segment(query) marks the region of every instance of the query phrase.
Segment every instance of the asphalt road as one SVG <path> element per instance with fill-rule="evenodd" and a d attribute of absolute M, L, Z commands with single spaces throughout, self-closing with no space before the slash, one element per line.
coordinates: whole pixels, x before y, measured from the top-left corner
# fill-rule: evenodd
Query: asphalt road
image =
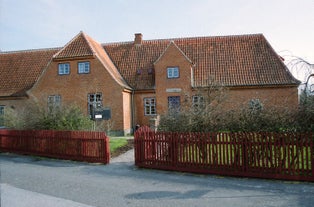
<path fill-rule="evenodd" d="M 143 169 L 137 168 L 126 158 L 133 154 L 129 152 L 129 155 L 116 159 L 109 165 L 99 165 L 76 162 L 45 159 L 7 154 L 0 154 L 1 170 L 1 207 L 47 206 L 76 207 L 107 206 L 111 207 L 136 206 L 150 207 L 155 206 L 171 207 L 178 206 L 182 207 L 201 206 L 239 206 L 243 207 L 274 206 L 295 207 L 299 206 L 312 207 L 314 202 L 314 183 L 300 182 L 289 182 L 269 180 L 225 177 L 221 177 L 210 175 L 199 175 Z"/>

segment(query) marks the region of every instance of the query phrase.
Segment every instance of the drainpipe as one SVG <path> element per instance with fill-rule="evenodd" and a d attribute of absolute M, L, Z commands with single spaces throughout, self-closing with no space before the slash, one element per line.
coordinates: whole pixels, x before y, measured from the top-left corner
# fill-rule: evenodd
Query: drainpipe
<path fill-rule="evenodd" d="M 131 120 L 132 126 L 131 126 L 133 131 L 133 135 L 135 131 L 135 109 L 134 98 L 134 94 L 135 92 L 133 88 L 131 96 Z"/>

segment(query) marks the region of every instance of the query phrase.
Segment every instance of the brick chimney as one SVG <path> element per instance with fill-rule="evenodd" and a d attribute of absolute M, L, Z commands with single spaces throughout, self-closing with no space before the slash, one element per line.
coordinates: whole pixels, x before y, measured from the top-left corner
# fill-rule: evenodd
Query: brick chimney
<path fill-rule="evenodd" d="M 135 33 L 134 44 L 137 45 L 141 45 L 142 41 L 142 36 L 144 36 L 140 33 Z"/>

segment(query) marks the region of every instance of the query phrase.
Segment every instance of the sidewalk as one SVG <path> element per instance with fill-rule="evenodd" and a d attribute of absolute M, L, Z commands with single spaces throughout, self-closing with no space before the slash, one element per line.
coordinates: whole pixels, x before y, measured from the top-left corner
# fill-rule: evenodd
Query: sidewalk
<path fill-rule="evenodd" d="M 43 194 L 22 189 L 14 187 L 8 184 L 2 183 L 1 182 L 0 187 L 1 192 L 0 193 L 1 207 L 44 207 L 83 207 L 94 207 L 69 200 L 61 198 L 50 196 Z M 117 163 L 121 162 L 126 163 L 134 162 L 134 148 L 121 155 L 115 158 L 114 158 L 109 162 L 113 163 Z"/>
<path fill-rule="evenodd" d="M 56 207 L 93 207 L 88 205 L 87 205 L 72 201 L 47 195 L 18 188 L 16 188 L 10 185 L 6 184 L 0 184 L 1 192 L 1 207 Z"/>

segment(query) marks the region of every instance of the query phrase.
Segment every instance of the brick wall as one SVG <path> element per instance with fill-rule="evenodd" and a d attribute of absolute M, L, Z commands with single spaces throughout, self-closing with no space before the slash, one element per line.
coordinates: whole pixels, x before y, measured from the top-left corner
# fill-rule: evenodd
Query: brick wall
<path fill-rule="evenodd" d="M 168 111 L 168 96 L 180 96 L 181 102 L 183 99 L 184 93 L 191 93 L 191 69 L 192 65 L 189 61 L 184 55 L 174 44 L 170 44 L 167 49 L 161 57 L 155 64 L 155 75 L 157 107 L 157 112 L 160 113 Z M 179 77 L 177 78 L 169 79 L 167 76 L 167 67 L 179 67 Z"/>
<path fill-rule="evenodd" d="M 149 120 L 153 117 L 149 116 L 144 116 L 144 106 L 143 99 L 146 97 L 156 97 L 157 110 L 157 114 L 162 114 L 168 112 L 168 96 L 180 96 L 181 104 L 185 99 L 186 94 L 190 97 L 197 91 L 192 90 L 191 84 L 192 76 L 191 71 L 192 66 L 189 60 L 174 44 L 170 44 L 164 53 L 155 64 L 155 81 L 156 85 L 155 94 L 152 90 L 150 93 L 137 93 L 135 97 L 135 104 L 136 108 L 135 113 L 136 115 L 135 122 L 141 125 L 149 125 Z M 259 99 L 262 104 L 266 107 L 285 107 L 291 109 L 296 109 L 298 105 L 298 92 L 296 86 L 286 87 L 275 86 L 276 87 L 234 88 L 230 88 L 229 90 L 225 90 L 224 103 L 224 109 L 228 110 L 231 109 L 239 109 L 244 106 L 247 106 L 250 100 L 255 99 Z M 167 67 L 172 67 L 174 66 L 179 67 L 180 74 L 179 78 L 171 79 L 167 78 Z"/>
<path fill-rule="evenodd" d="M 251 99 L 259 99 L 262 104 L 266 107 L 283 107 L 288 108 L 293 110 L 297 108 L 298 104 L 298 91 L 296 87 L 278 87 L 274 88 L 245 88 L 231 89 L 227 91 L 226 106 L 224 107 L 228 108 L 235 109 L 239 108 L 244 105 L 247 105 Z"/>
<path fill-rule="evenodd" d="M 154 91 L 152 90 L 148 91 L 144 91 L 135 93 L 134 98 L 134 104 L 135 106 L 134 111 L 135 115 L 134 120 L 134 124 L 136 125 L 138 124 L 142 126 L 145 125 L 149 125 L 149 122 L 151 118 L 155 117 L 156 116 L 145 115 L 144 108 L 144 98 L 156 98 L 156 95 Z M 157 101 L 157 105 L 159 104 Z M 158 114 L 158 111 L 157 112 Z"/>
<path fill-rule="evenodd" d="M 88 111 L 88 105 L 87 95 L 90 93 L 94 93 L 98 92 L 102 93 L 103 101 L 103 106 L 111 109 L 111 117 L 113 121 L 113 130 L 123 131 L 130 129 L 130 111 L 127 106 L 124 106 L 124 100 L 129 99 L 130 94 L 126 92 L 123 93 L 123 88 L 114 81 L 112 77 L 103 66 L 98 59 L 96 59 L 80 60 L 81 59 L 59 62 L 52 61 L 34 88 L 30 91 L 31 96 L 39 103 L 44 105 L 47 104 L 47 97 L 50 95 L 61 95 L 62 105 L 70 105 L 74 104 L 81 108 L 87 115 Z M 78 74 L 78 61 L 90 61 L 90 74 Z M 58 63 L 70 63 L 70 75 L 58 75 Z"/>

